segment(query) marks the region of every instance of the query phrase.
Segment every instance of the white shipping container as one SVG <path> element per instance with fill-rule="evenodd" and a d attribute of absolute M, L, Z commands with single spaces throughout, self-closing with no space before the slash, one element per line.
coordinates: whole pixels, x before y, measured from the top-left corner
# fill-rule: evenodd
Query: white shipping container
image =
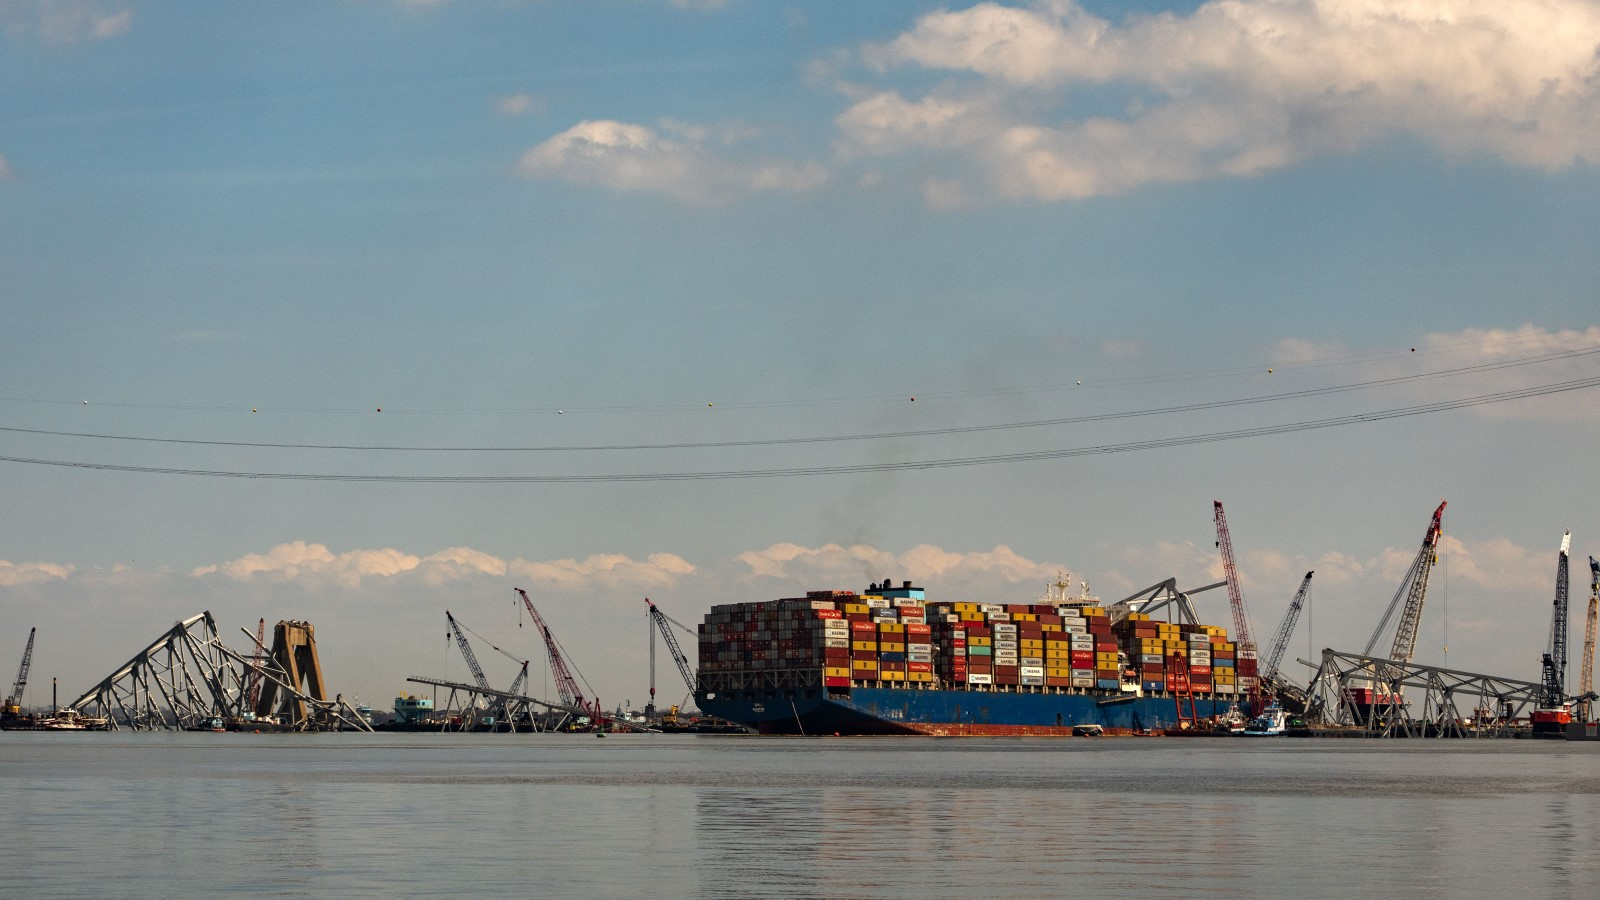
<path fill-rule="evenodd" d="M 1017 624 L 1003 621 L 999 624 L 996 624 L 993 629 L 996 634 L 1003 633 L 1009 633 L 1014 634 L 1017 630 Z"/>
<path fill-rule="evenodd" d="M 1069 617 L 1063 617 L 1063 626 L 1073 626 L 1086 628 L 1088 624 L 1087 619 L 1080 616 L 1073 616 Z"/>
<path fill-rule="evenodd" d="M 908 652 L 906 654 L 906 660 L 909 662 L 933 662 L 932 652 Z"/>
<path fill-rule="evenodd" d="M 1040 657 L 1027 657 L 1019 656 L 1019 665 L 1023 667 L 1037 666 L 1044 667 L 1044 658 Z"/>
<path fill-rule="evenodd" d="M 1010 621 L 1010 614 L 1006 612 L 991 612 L 986 614 L 987 619 L 992 622 L 1001 623 L 1006 623 Z"/>
<path fill-rule="evenodd" d="M 908 642 L 906 646 L 906 652 L 911 653 L 929 653 L 933 652 L 933 645 L 930 643 L 910 643 Z"/>
<path fill-rule="evenodd" d="M 893 605 L 897 607 L 914 607 L 921 608 L 923 605 L 923 601 L 915 598 L 905 597 L 892 598 Z"/>
<path fill-rule="evenodd" d="M 1015 639 L 1002 639 L 997 637 L 993 639 L 991 646 L 998 650 L 1017 650 L 1019 642 Z"/>
<path fill-rule="evenodd" d="M 1076 687 L 1086 687 L 1091 688 L 1096 686 L 1096 677 L 1092 676 L 1073 676 L 1071 679 L 1071 686 Z"/>
<path fill-rule="evenodd" d="M 851 644 L 849 637 L 829 637 L 824 639 L 824 648 L 849 649 Z"/>
<path fill-rule="evenodd" d="M 887 609 L 891 605 L 888 599 L 880 597 L 866 597 L 862 599 L 869 607 L 877 609 Z"/>
<path fill-rule="evenodd" d="M 1067 625 L 1063 627 L 1063 631 L 1071 635 L 1088 635 L 1087 625 Z"/>
<path fill-rule="evenodd" d="M 1033 676 L 1044 677 L 1044 668 L 1041 666 L 1031 666 L 1025 664 L 1019 667 L 1019 675 L 1023 677 Z"/>
<path fill-rule="evenodd" d="M 993 683 L 991 674 L 969 673 L 967 677 L 967 683 L 972 684 L 980 684 L 987 685 Z"/>

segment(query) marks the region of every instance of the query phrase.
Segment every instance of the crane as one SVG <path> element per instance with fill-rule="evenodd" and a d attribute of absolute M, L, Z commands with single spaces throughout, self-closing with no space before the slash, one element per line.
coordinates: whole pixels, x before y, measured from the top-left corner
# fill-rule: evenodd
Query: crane
<path fill-rule="evenodd" d="M 1593 667 L 1596 636 L 1597 614 L 1600 610 L 1600 561 L 1591 555 L 1589 560 L 1591 568 L 1591 593 L 1587 609 L 1585 636 L 1579 682 L 1581 722 L 1594 722 L 1592 702 L 1594 698 L 1593 683 Z"/>
<path fill-rule="evenodd" d="M 533 604 L 526 591 L 520 588 L 513 588 L 522 601 L 540 632 L 546 647 L 550 665 L 560 699 L 564 705 L 589 711 L 590 705 L 572 674 L 552 634 Z M 598 722 L 599 714 L 597 700 L 593 711 Z"/>
<path fill-rule="evenodd" d="M 258 621 L 258 630 L 255 640 L 255 649 L 251 658 L 251 665 L 246 693 L 247 699 L 246 710 L 252 711 L 257 708 L 261 684 L 262 668 L 268 656 L 264 641 L 265 631 L 264 617 Z"/>
<path fill-rule="evenodd" d="M 696 686 L 694 672 L 669 627 L 669 623 L 683 629 L 687 632 L 688 628 L 674 621 L 658 608 L 649 598 L 644 598 L 648 608 L 648 615 L 652 626 L 650 634 L 650 679 L 649 702 L 646 708 L 646 716 L 654 714 L 654 704 L 656 692 L 655 679 L 655 632 L 659 631 L 683 678 L 690 694 L 694 693 Z"/>
<path fill-rule="evenodd" d="M 1236 650 L 1254 653 L 1256 645 L 1252 637 L 1248 617 L 1239 583 L 1230 536 L 1222 503 L 1214 500 L 1214 515 L 1217 537 L 1217 546 L 1221 552 L 1225 580 L 1228 590 L 1234 625 L 1234 639 Z M 1261 710 L 1261 698 L 1260 677 L 1252 682 L 1249 692 L 1252 715 Z"/>
<path fill-rule="evenodd" d="M 1261 676 L 1263 682 L 1276 682 L 1279 674 L 1279 668 L 1283 655 L 1292 636 L 1308 594 L 1314 572 L 1308 570 L 1278 629 L 1270 648 Z"/>
<path fill-rule="evenodd" d="M 492 690 L 482 669 L 463 631 L 451 613 L 447 610 L 447 621 L 450 632 L 458 646 L 478 687 L 486 691 Z"/>
<path fill-rule="evenodd" d="M 29 673 L 36 631 L 36 627 L 31 628 L 16 680 L 9 694 L 5 699 L 4 710 L 5 714 L 10 716 L 20 715 L 23 696 Z"/>
<path fill-rule="evenodd" d="M 1408 663 L 1413 659 L 1420 620 L 1429 574 L 1437 559 L 1437 546 L 1442 533 L 1442 516 L 1447 504 L 1443 500 L 1434 513 L 1420 549 L 1384 615 L 1362 654 L 1370 656 L 1404 597 L 1404 608 L 1396 628 L 1389 658 L 1398 661 Z"/>
<path fill-rule="evenodd" d="M 1553 604 L 1552 625 L 1549 648 L 1541 660 L 1542 675 L 1539 707 L 1531 714 L 1534 734 L 1553 733 L 1564 736 L 1565 726 L 1571 719 L 1565 688 L 1567 664 L 1568 610 L 1568 561 L 1570 549 L 1570 530 L 1563 535 L 1557 563 L 1556 591 Z"/>

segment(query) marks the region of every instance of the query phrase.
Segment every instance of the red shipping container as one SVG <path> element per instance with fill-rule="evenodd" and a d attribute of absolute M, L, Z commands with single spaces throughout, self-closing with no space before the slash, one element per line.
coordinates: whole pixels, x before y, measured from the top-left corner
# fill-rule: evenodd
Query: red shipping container
<path fill-rule="evenodd" d="M 833 660 L 843 659 L 847 660 L 852 658 L 852 651 L 847 648 L 824 648 L 824 659 Z"/>
<path fill-rule="evenodd" d="M 842 618 L 844 614 L 840 610 L 834 609 L 824 609 L 822 610 L 816 610 L 812 611 L 816 619 L 838 619 Z"/>
<path fill-rule="evenodd" d="M 852 653 L 852 659 L 867 661 L 875 661 L 879 658 L 877 651 L 871 650 L 854 650 Z"/>
<path fill-rule="evenodd" d="M 933 664 L 929 662 L 908 662 L 905 669 L 909 672 L 914 672 L 931 673 L 933 670 Z"/>
<path fill-rule="evenodd" d="M 877 628 L 876 624 L 870 621 L 852 621 L 851 626 L 852 632 L 867 632 L 876 633 Z"/>
<path fill-rule="evenodd" d="M 851 683 L 851 678 L 847 676 L 825 676 L 823 682 L 825 687 L 849 687 Z"/>

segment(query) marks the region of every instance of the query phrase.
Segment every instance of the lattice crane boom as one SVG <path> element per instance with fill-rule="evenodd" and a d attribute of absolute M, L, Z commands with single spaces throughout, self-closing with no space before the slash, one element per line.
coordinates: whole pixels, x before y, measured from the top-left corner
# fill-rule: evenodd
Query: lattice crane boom
<path fill-rule="evenodd" d="M 22 701 L 31 666 L 31 660 L 36 632 L 36 628 L 31 628 L 16 680 L 5 702 L 6 707 L 19 707 Z"/>
<path fill-rule="evenodd" d="M 1547 709 L 1559 709 L 1566 701 L 1565 681 L 1567 669 L 1568 603 L 1568 578 L 1570 543 L 1570 531 L 1564 534 L 1558 558 L 1556 586 L 1552 616 L 1552 626 L 1549 649 L 1542 659 L 1542 690 L 1541 705 Z"/>
<path fill-rule="evenodd" d="M 1420 549 L 1405 578 L 1362 654 L 1371 654 L 1397 609 L 1403 610 L 1394 634 L 1393 647 L 1388 658 L 1409 663 L 1413 659 L 1427 585 L 1430 572 L 1437 560 L 1437 546 L 1442 534 L 1442 516 L 1447 504 L 1443 500 L 1434 513 Z"/>
<path fill-rule="evenodd" d="M 446 614 L 450 632 L 467 663 L 474 680 L 478 687 L 486 691 L 491 690 L 489 683 L 463 631 L 451 613 L 447 609 Z"/>
<path fill-rule="evenodd" d="M 1217 537 L 1217 545 L 1221 553 L 1234 625 L 1234 640 L 1238 649 L 1256 650 L 1256 646 L 1252 638 L 1248 615 L 1240 586 L 1229 532 L 1222 503 L 1214 500 L 1214 515 Z"/>
<path fill-rule="evenodd" d="M 563 704 L 588 710 L 590 705 L 571 672 L 552 634 L 533 604 L 526 591 L 520 588 L 514 588 L 527 609 L 545 644 L 553 677 Z"/>
<path fill-rule="evenodd" d="M 1585 722 L 1593 721 L 1592 713 L 1593 691 L 1593 668 L 1597 623 L 1597 613 L 1600 613 L 1600 561 L 1591 555 L 1589 560 L 1591 568 L 1591 592 L 1587 609 L 1585 636 L 1579 682 L 1581 720 Z"/>
<path fill-rule="evenodd" d="M 1263 680 L 1272 681 L 1277 678 L 1281 661 L 1287 646 L 1293 634 L 1308 594 L 1314 572 L 1308 571 L 1305 576 L 1280 625 L 1271 645 L 1261 676 Z"/>
<path fill-rule="evenodd" d="M 269 655 L 265 643 L 265 623 L 263 617 L 258 620 L 258 629 L 255 639 L 255 645 L 252 653 L 250 671 L 246 693 L 247 697 L 246 710 L 256 710 L 259 701 L 262 679 L 262 668 Z"/>
<path fill-rule="evenodd" d="M 645 598 L 651 618 L 656 628 L 660 633 L 689 691 L 693 693 L 697 687 L 693 670 L 669 626 L 670 619 L 649 599 Z"/>

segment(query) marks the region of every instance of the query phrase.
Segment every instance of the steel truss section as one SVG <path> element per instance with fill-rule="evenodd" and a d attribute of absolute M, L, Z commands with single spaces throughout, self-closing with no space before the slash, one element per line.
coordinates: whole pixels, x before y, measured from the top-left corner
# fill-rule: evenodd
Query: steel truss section
<path fill-rule="evenodd" d="M 456 713 L 459 722 L 451 724 L 449 715 L 445 715 L 440 729 L 444 731 L 487 731 L 491 732 L 544 731 L 560 730 L 577 717 L 592 717 L 594 712 L 577 706 L 549 702 L 516 693 L 480 687 L 473 684 L 423 677 L 408 677 L 406 681 L 448 689 L 449 693 L 440 713 Z M 479 712 L 492 712 L 491 721 L 486 724 Z"/>
<path fill-rule="evenodd" d="M 305 712 L 298 720 L 279 723 L 293 730 L 372 730 L 341 697 L 329 702 L 302 695 L 282 667 L 270 659 L 264 661 L 239 654 L 222 643 L 213 617 L 208 611 L 181 621 L 89 691 L 64 708 L 86 716 L 92 706 L 110 729 L 175 730 L 207 728 L 216 719 L 230 724 L 247 720 L 248 682 L 251 672 L 303 702 Z"/>
<path fill-rule="evenodd" d="M 1183 591 L 1179 591 L 1175 577 L 1146 588 L 1110 606 L 1108 612 L 1113 622 L 1121 622 L 1134 613 L 1154 614 L 1169 606 L 1173 606 L 1176 612 L 1168 614 L 1181 623 L 1200 624 L 1200 620 L 1190 600 L 1191 595 L 1225 586 L 1227 582 L 1221 581 Z"/>
<path fill-rule="evenodd" d="M 1507 737 L 1522 729 L 1515 723 L 1536 708 L 1542 685 L 1531 682 L 1326 649 L 1308 690 L 1307 718 L 1322 724 L 1358 729 L 1371 737 Z"/>

